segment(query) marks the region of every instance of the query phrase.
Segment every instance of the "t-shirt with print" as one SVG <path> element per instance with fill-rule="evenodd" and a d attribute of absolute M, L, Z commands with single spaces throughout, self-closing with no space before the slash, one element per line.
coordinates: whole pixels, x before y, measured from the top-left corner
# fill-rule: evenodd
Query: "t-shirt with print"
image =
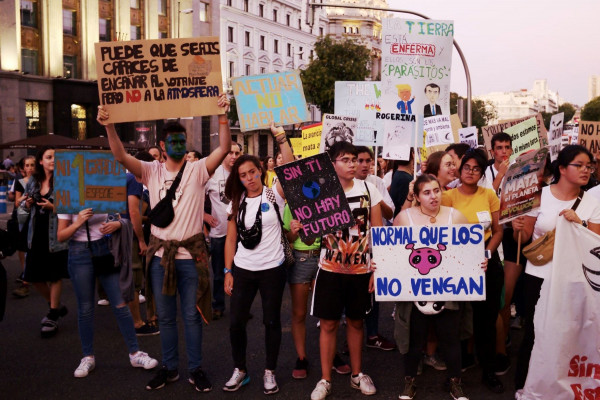
<path fill-rule="evenodd" d="M 209 236 L 213 238 L 219 238 L 224 237 L 227 233 L 227 211 L 230 201 L 225 195 L 225 184 L 230 173 L 221 164 L 215 171 L 212 177 L 208 181 L 206 185 L 206 194 L 209 198 L 211 202 L 211 216 L 218 220 L 218 225 L 215 227 L 211 227 Z"/>
<path fill-rule="evenodd" d="M 442 197 L 442 205 L 452 207 L 463 213 L 467 219 L 469 224 L 482 224 L 485 230 L 485 240 L 487 241 L 491 236 L 492 213 L 499 211 L 500 205 L 500 201 L 496 194 L 492 189 L 488 189 L 478 186 L 477 191 L 471 195 L 466 195 L 461 193 L 458 188 L 443 192 Z"/>
<path fill-rule="evenodd" d="M 370 247 L 371 209 L 382 201 L 382 196 L 375 186 L 370 183 L 355 178 L 351 189 L 345 192 L 351 211 L 356 223 L 353 227 L 322 236 L 322 240 L 319 267 L 330 272 L 348 274 L 363 274 L 371 272 L 371 251 Z"/>
<path fill-rule="evenodd" d="M 175 193 L 175 199 L 173 200 L 174 218 L 170 225 L 165 228 L 161 228 L 151 225 L 151 234 L 162 240 L 168 240 L 183 241 L 201 232 L 203 228 L 204 196 L 204 187 L 209 177 L 204 158 L 196 162 L 186 164 L 181 181 Z M 142 174 L 141 181 L 148 188 L 150 197 L 150 204 L 153 208 L 165 196 L 179 171 L 168 172 L 164 164 L 158 161 L 148 162 L 142 162 Z M 192 259 L 188 251 L 180 247 L 176 256 L 177 259 Z M 162 258 L 163 251 L 162 247 L 154 254 Z"/>
<path fill-rule="evenodd" d="M 542 188 L 540 207 L 533 210 L 525 215 L 536 218 L 531 240 L 535 240 L 542 236 L 546 233 L 556 228 L 557 218 L 564 218 L 558 215 L 562 210 L 569 209 L 574 205 L 575 199 L 564 201 L 558 199 L 551 193 L 551 186 L 547 186 Z M 592 195 L 585 193 L 575 212 L 583 220 L 596 224 L 600 223 L 600 201 Z M 528 260 L 525 272 L 530 275 L 545 279 L 550 277 L 552 265 L 551 261 L 541 266 L 533 266 Z"/>
<path fill-rule="evenodd" d="M 255 224 L 257 212 L 260 206 L 262 217 L 262 233 L 260 243 L 253 249 L 248 249 L 244 247 L 241 241 L 238 242 L 237 250 L 234 259 L 235 266 L 246 270 L 255 271 L 265 270 L 277 267 L 281 265 L 285 259 L 281 242 L 281 225 L 278 218 L 273 204 L 269 201 L 265 192 L 268 189 L 264 186 L 261 195 L 251 198 L 242 198 L 240 204 L 246 201 L 246 210 L 244 218 L 245 229 L 249 229 Z M 280 213 L 282 213 L 285 206 L 285 201 L 279 194 L 277 190 L 273 190 Z M 232 205 L 230 204 L 227 210 L 229 215 L 232 211 Z M 237 222 L 239 216 L 234 216 Z"/>

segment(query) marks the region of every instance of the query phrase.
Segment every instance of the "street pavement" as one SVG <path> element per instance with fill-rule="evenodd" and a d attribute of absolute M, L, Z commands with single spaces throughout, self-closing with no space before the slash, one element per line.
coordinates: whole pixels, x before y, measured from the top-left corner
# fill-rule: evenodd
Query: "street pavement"
<path fill-rule="evenodd" d="M 226 310 L 225 317 L 203 328 L 203 366 L 213 384 L 213 392 L 200 394 L 187 382 L 186 359 L 181 322 L 180 327 L 180 380 L 156 391 L 149 391 L 144 388 L 155 372 L 130 367 L 125 345 L 109 306 L 96 306 L 94 344 L 97 368 L 86 378 L 73 378 L 73 372 L 81 359 L 81 350 L 77 328 L 77 309 L 75 295 L 70 281 L 64 280 L 62 301 L 69 309 L 68 315 L 60 320 L 58 333 L 53 339 L 40 338 L 40 321 L 47 311 L 47 305 L 40 295 L 32 290 L 31 295 L 24 299 L 16 299 L 9 293 L 18 285 L 14 282 L 20 273 L 19 259 L 15 255 L 2 261 L 7 270 L 9 283 L 6 315 L 0 326 L 0 399 L 146 399 L 171 398 L 244 399 L 264 398 L 262 383 L 264 363 L 264 334 L 259 296 L 252 306 L 253 319 L 248 322 L 248 345 L 247 360 L 251 382 L 236 393 L 224 393 L 221 388 L 233 371 L 228 331 L 229 314 Z M 276 373 L 281 392 L 270 397 L 284 399 L 307 399 L 320 377 L 317 319 L 309 316 L 307 320 L 307 350 L 311 369 L 306 380 L 294 380 L 291 375 L 296 357 L 291 334 L 291 304 L 289 292 L 286 288 L 282 310 L 283 339 Z M 398 374 L 399 357 L 396 351 L 386 352 L 366 347 L 363 352 L 363 371 L 372 377 L 379 392 L 371 398 L 396 400 L 403 387 Z M 501 378 L 507 389 L 504 394 L 493 394 L 480 384 L 481 372 L 478 367 L 468 370 L 463 377 L 466 393 L 470 399 L 513 400 L 514 361 L 521 336 L 520 331 L 512 330 L 513 345 L 507 349 L 513 365 L 508 374 Z M 422 375 L 418 377 L 417 400 L 451 399 L 450 395 L 442 389 L 445 373 L 425 366 Z M 327 399 L 364 398 L 362 394 L 349 386 L 349 377 L 333 374 L 333 394 Z M 380 333 L 389 338 L 393 338 L 392 303 L 383 303 L 380 312 Z M 138 337 L 141 349 L 160 361 L 160 336 Z M 4 228 L 8 214 L 0 215 L 0 228 Z M 338 345 L 343 341 L 345 330 L 341 329 Z"/>

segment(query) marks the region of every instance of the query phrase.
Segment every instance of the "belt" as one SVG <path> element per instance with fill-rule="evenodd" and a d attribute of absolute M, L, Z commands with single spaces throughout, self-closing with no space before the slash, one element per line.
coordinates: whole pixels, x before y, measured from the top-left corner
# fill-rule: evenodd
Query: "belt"
<path fill-rule="evenodd" d="M 320 249 L 306 250 L 304 250 L 294 249 L 295 252 L 299 252 L 300 253 L 305 254 L 310 257 L 314 256 L 318 256 L 320 252 Z"/>

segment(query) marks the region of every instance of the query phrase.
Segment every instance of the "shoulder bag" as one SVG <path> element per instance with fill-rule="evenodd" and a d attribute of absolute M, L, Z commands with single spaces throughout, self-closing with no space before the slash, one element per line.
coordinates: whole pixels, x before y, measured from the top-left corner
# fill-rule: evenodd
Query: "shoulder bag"
<path fill-rule="evenodd" d="M 161 228 L 165 228 L 170 225 L 174 218 L 174 211 L 172 202 L 175 198 L 175 193 L 180 183 L 187 161 L 184 162 L 171 186 L 167 191 L 165 197 L 158 202 L 151 210 L 148 216 L 151 224 Z"/>

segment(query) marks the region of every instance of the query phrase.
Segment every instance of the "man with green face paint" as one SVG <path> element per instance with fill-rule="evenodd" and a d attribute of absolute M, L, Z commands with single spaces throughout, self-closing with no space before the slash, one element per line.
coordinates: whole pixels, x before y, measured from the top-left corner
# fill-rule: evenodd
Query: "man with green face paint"
<path fill-rule="evenodd" d="M 204 195 L 206 183 L 231 150 L 231 137 L 226 114 L 229 108 L 227 96 L 223 94 L 218 98 L 218 104 L 225 112 L 219 116 L 219 146 L 207 157 L 192 163 L 186 163 L 186 130 L 179 122 L 168 122 L 163 128 L 159 144 L 166 156 L 166 162 L 142 162 L 127 154 L 115 130 L 114 125 L 107 122 L 109 114 L 103 106 L 99 106 L 98 121 L 106 127 L 110 146 L 115 158 L 149 189 L 151 207 L 155 206 L 167 193 L 180 169 L 184 167 L 180 183 L 175 191 L 175 197 L 173 201 L 174 217 L 171 223 L 162 229 L 152 224 L 147 254 L 147 301 L 155 301 L 161 335 L 162 367 L 156 376 L 145 387 L 150 390 L 162 388 L 168 383 L 178 380 L 178 357 L 177 302 L 176 293 L 180 295 L 181 315 L 184 325 L 189 375 L 189 380 L 198 391 L 205 392 L 212 390 L 212 385 L 201 368 L 202 354 L 202 320 L 208 323 L 212 318 L 210 282 L 207 263 L 208 259 L 203 232 Z"/>

